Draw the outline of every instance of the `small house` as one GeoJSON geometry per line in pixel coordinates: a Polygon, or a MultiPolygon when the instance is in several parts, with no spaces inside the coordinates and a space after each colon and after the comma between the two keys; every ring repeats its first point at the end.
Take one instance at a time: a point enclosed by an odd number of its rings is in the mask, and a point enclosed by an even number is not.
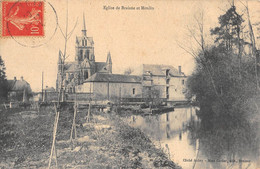
{"type": "Polygon", "coordinates": [[[13,80],[8,80],[8,86],[9,90],[8,95],[8,100],[13,101],[28,101],[32,94],[32,91],[30,85],[27,81],[26,82],[22,76],[20,80],[15,79],[17,78],[15,76],[13,80]]]}

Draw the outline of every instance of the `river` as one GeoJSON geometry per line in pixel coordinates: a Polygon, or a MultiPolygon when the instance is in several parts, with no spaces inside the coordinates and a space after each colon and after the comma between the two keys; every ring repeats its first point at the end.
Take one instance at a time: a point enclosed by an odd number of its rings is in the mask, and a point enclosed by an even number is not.
{"type": "MultiPolygon", "coordinates": [[[[241,149],[230,145],[230,141],[228,141],[228,148],[224,147],[226,140],[219,140],[220,137],[211,136],[210,134],[199,134],[200,124],[200,119],[197,117],[196,112],[198,108],[192,107],[186,107],[182,108],[175,108],[174,111],[157,115],[144,116],[136,115],[129,116],[125,119],[131,126],[139,128],[151,138],[155,144],[164,149],[165,153],[176,163],[184,169],[220,169],[224,168],[235,169],[235,168],[242,169],[256,169],[257,167],[258,154],[257,147],[251,146],[248,149],[248,144],[241,149]]],[[[238,142],[239,146],[243,147],[242,143],[238,142]]]]}

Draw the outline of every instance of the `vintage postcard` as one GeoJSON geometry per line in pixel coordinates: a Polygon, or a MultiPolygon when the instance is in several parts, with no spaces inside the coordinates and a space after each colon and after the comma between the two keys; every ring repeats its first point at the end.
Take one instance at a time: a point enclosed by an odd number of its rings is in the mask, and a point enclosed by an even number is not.
{"type": "Polygon", "coordinates": [[[259,169],[260,139],[259,127],[260,109],[260,0],[254,0],[132,0],[4,0],[0,0],[0,155],[0,168],[102,168],[128,168],[239,169],[259,169]]]}

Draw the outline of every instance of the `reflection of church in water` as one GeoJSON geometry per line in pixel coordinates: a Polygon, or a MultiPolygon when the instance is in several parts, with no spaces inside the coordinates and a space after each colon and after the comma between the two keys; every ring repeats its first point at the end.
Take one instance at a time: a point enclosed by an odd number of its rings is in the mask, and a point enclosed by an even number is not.
{"type": "Polygon", "coordinates": [[[74,93],[75,91],[75,86],[82,84],[87,79],[94,74],[98,72],[99,73],[112,73],[112,62],[110,52],[107,54],[107,58],[106,62],[95,62],[94,43],[93,38],[87,36],[87,32],[85,23],[85,19],[83,16],[83,25],[82,34],[80,37],[76,36],[76,46],[75,61],[73,62],[65,62],[64,65],[64,72],[62,75],[62,55],[63,55],[61,51],[59,52],[58,69],[56,84],[56,90],[58,91],[61,85],[61,78],[63,75],[63,83],[66,90],[66,92],[74,93]]]}

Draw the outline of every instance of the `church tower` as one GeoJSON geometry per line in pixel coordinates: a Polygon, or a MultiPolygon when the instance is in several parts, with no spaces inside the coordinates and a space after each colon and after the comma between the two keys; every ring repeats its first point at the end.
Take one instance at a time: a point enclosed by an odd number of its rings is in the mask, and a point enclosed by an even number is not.
{"type": "Polygon", "coordinates": [[[94,47],[94,42],[92,37],[88,37],[87,34],[85,19],[84,13],[83,15],[83,22],[82,35],[78,37],[76,37],[76,53],[75,62],[76,60],[79,64],[80,63],[85,60],[86,60],[90,62],[95,62],[94,47]]]}

